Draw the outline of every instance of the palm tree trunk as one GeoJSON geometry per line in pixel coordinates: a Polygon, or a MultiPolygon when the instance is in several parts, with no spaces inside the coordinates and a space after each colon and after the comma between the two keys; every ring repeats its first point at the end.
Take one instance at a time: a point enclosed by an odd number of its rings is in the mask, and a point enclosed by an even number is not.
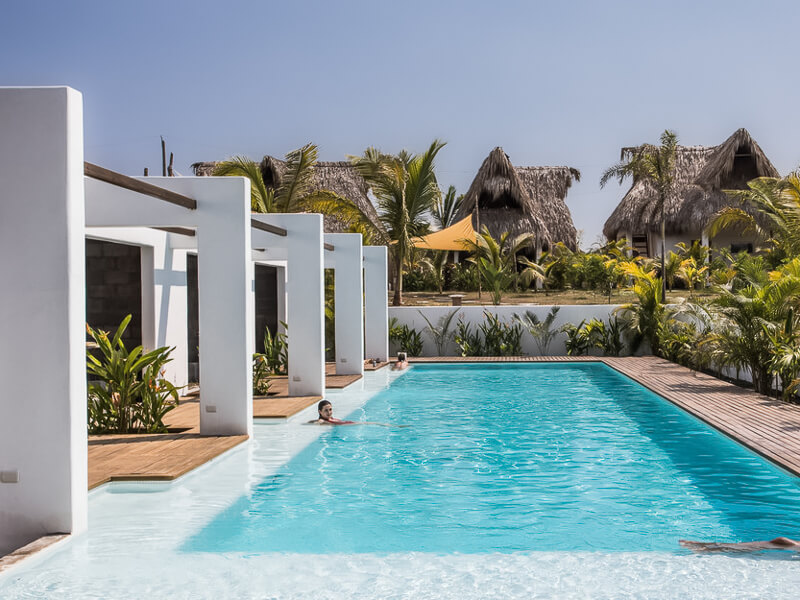
{"type": "Polygon", "coordinates": [[[665,204],[666,198],[662,196],[661,207],[661,277],[662,281],[661,300],[662,304],[666,302],[666,282],[665,259],[665,204]]]}
{"type": "Polygon", "coordinates": [[[402,306],[402,282],[403,278],[402,267],[398,264],[395,279],[395,286],[393,300],[393,306],[402,306]]]}

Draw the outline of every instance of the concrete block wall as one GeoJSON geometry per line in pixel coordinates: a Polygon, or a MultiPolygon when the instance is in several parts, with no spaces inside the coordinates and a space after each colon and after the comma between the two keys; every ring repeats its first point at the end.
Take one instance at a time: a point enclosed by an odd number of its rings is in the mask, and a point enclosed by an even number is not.
{"type": "Polygon", "coordinates": [[[127,314],[132,314],[132,319],[123,337],[123,341],[129,349],[142,344],[142,286],[141,252],[138,246],[119,244],[101,240],[86,239],[86,322],[94,328],[113,333],[127,314]]]}

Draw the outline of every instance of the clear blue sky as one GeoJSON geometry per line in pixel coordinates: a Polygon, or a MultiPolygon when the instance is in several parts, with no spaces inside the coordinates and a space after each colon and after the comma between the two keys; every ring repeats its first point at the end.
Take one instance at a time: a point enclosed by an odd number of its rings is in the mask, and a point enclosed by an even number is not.
{"type": "Polygon", "coordinates": [[[69,85],[84,93],[86,160],[129,174],[160,171],[160,135],[164,135],[181,174],[190,174],[190,163],[244,154],[259,160],[264,154],[281,155],[309,141],[319,144],[322,160],[341,160],[373,144],[387,152],[424,150],[435,136],[448,142],[438,161],[439,182],[465,192],[482,161],[494,146],[502,146],[516,165],[567,165],[579,168],[584,178],[570,190],[567,203],[588,247],[626,189],[613,184],[601,191],[597,182],[603,169],[618,160],[620,147],[656,140],[665,127],[676,130],[683,145],[717,145],[739,127],[747,127],[782,174],[800,165],[800,80],[797,76],[799,2],[702,1],[446,2],[236,2],[155,2],[2,0],[0,23],[0,85],[69,85]]]}

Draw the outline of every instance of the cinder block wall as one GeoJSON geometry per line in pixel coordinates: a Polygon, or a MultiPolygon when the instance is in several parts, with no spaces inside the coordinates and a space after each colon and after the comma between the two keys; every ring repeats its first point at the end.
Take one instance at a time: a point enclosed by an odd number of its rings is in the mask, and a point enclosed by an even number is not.
{"type": "Polygon", "coordinates": [[[86,322],[96,329],[100,329],[113,333],[127,314],[132,314],[132,319],[123,337],[123,341],[129,349],[142,344],[141,322],[141,254],[140,247],[97,240],[86,239],[86,322]]]}

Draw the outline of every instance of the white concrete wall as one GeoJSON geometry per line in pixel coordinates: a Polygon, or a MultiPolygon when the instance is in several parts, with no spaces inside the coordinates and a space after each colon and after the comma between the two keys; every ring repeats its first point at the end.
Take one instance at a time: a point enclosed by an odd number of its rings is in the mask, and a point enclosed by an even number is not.
{"type": "Polygon", "coordinates": [[[87,523],[87,435],[85,351],[85,270],[82,97],[77,91],[64,87],[48,88],[0,88],[0,282],[0,440],[0,556],[46,533],[82,531],[87,523]]]}
{"type": "Polygon", "coordinates": [[[388,269],[387,248],[383,246],[367,246],[362,249],[364,261],[364,320],[365,342],[365,359],[388,360],[389,351],[388,344],[388,304],[387,300],[388,278],[388,269]]]}
{"type": "Polygon", "coordinates": [[[325,266],[334,269],[335,284],[335,362],[337,375],[364,375],[364,313],[362,235],[355,233],[324,234],[325,242],[334,246],[334,251],[325,251],[325,266]]]}
{"type": "MultiPolygon", "coordinates": [[[[484,311],[496,314],[503,320],[510,323],[515,313],[523,317],[526,311],[531,311],[543,320],[550,311],[551,306],[470,306],[454,307],[440,306],[418,307],[388,307],[388,318],[396,318],[399,326],[405,324],[421,333],[424,341],[423,356],[437,356],[436,347],[427,329],[427,324],[420,313],[424,314],[435,326],[440,318],[454,310],[460,311],[452,321],[451,330],[455,331],[459,317],[463,317],[466,322],[472,324],[472,331],[484,321],[484,311]]],[[[619,305],[565,305],[560,307],[552,328],[557,329],[567,323],[577,324],[584,320],[588,321],[595,317],[606,322],[619,305]]],[[[565,346],[566,334],[559,333],[550,345],[548,355],[558,356],[566,353],[565,346]]],[[[539,355],[535,342],[529,333],[523,332],[522,348],[524,355],[539,355]]],[[[451,341],[446,355],[458,355],[457,346],[451,341]]],[[[393,356],[398,349],[393,347],[389,349],[393,356]]]]}
{"type": "Polygon", "coordinates": [[[139,246],[142,252],[142,344],[146,350],[167,346],[176,348],[171,355],[172,361],[165,366],[166,378],[180,387],[188,383],[188,345],[186,257],[186,249],[175,248],[173,239],[184,236],[146,228],[88,228],[85,237],[94,239],[139,246]]]}
{"type": "Polygon", "coordinates": [[[238,177],[154,177],[141,179],[195,199],[198,209],[191,210],[89,178],[85,180],[87,225],[93,227],[143,227],[172,226],[197,228],[196,242],[198,253],[198,287],[200,342],[200,377],[202,382],[200,426],[202,434],[217,435],[252,434],[252,351],[254,343],[253,269],[251,239],[249,181],[238,177]]]}

